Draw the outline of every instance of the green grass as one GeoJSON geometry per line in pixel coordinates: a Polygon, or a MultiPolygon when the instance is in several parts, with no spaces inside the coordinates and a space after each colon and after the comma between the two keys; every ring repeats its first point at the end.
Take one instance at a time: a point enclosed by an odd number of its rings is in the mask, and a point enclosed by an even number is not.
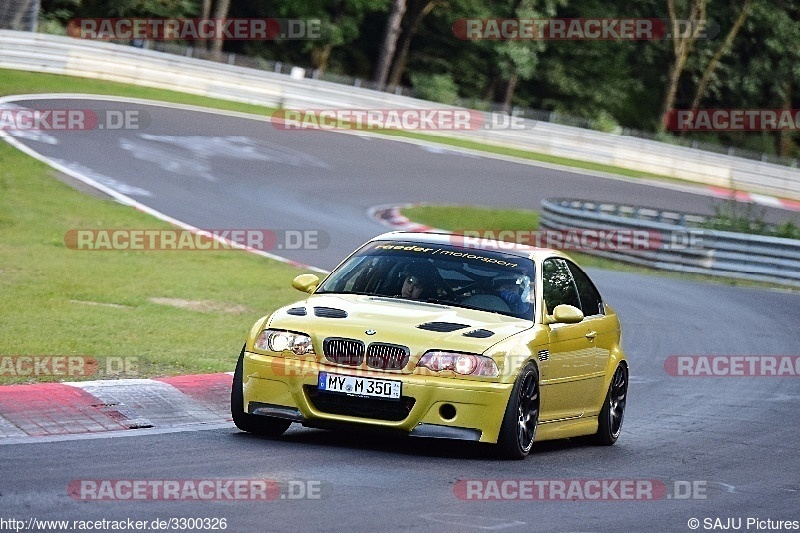
{"type": "MultiPolygon", "coordinates": [[[[292,278],[304,270],[239,251],[97,252],[69,250],[64,243],[64,234],[71,229],[108,228],[164,229],[172,226],[118,203],[87,196],[56,180],[50,168],[0,141],[0,297],[3,307],[0,329],[0,357],[82,355],[101,359],[108,357],[127,357],[136,367],[136,377],[231,371],[248,331],[254,321],[273,308],[303,297],[289,285],[292,278]],[[206,302],[206,310],[197,311],[151,302],[155,298],[171,298],[206,302]]],[[[0,69],[0,95],[55,92],[92,93],[141,98],[196,105],[264,115],[272,111],[268,108],[112,82],[0,69]]],[[[53,377],[32,378],[0,376],[0,383],[59,380],[53,377]]]]}
{"type": "MultiPolygon", "coordinates": [[[[24,355],[76,355],[136,358],[138,377],[207,372],[231,371],[252,322],[273,308],[303,296],[290,286],[291,279],[303,270],[240,251],[160,251],[146,252],[70,250],[64,244],[64,233],[73,228],[168,228],[172,226],[118,203],[87,196],[54,179],[50,168],[0,141],[0,274],[0,301],[3,307],[0,328],[0,357],[24,355]],[[194,311],[151,302],[152,297],[210,301],[222,308],[240,306],[232,311],[194,311]]],[[[0,376],[0,383],[26,382],[27,378],[12,378],[0,376]]]]}
{"type": "Polygon", "coordinates": [[[524,209],[503,209],[475,207],[420,205],[402,209],[404,215],[415,222],[450,231],[455,231],[469,229],[489,230],[493,229],[516,230],[530,230],[538,227],[539,216],[538,212],[524,209]]]}
{"type": "Polygon", "coordinates": [[[52,93],[75,93],[98,94],[146,99],[214,108],[261,115],[267,115],[275,110],[272,108],[170,91],[161,89],[130,85],[114,82],[84,78],[4,69],[0,69],[0,95],[52,93]]]}

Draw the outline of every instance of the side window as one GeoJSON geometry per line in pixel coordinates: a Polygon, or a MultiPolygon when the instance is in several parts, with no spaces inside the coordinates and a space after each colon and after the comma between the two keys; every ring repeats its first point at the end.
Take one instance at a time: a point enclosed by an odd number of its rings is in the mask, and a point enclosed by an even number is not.
{"type": "Polygon", "coordinates": [[[567,261],[567,263],[571,272],[579,293],[581,304],[581,308],[585,316],[590,316],[599,314],[604,315],[605,313],[603,302],[601,296],[592,282],[589,278],[578,266],[571,262],[567,261]]]}
{"type": "Polygon", "coordinates": [[[565,304],[574,306],[580,309],[580,298],[567,263],[563,259],[557,258],[550,258],[543,261],[543,296],[547,305],[547,313],[552,314],[554,308],[558,305],[565,304]]]}

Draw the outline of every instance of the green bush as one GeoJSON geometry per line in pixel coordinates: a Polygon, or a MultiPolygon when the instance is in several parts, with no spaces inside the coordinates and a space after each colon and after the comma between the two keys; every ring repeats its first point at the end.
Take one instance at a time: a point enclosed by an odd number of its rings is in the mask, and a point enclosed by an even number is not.
{"type": "Polygon", "coordinates": [[[611,113],[605,110],[600,110],[597,114],[595,118],[591,120],[591,128],[598,131],[609,133],[622,134],[622,128],[611,113]]]}
{"type": "Polygon", "coordinates": [[[713,206],[714,214],[701,226],[708,229],[786,238],[800,239],[800,227],[792,220],[787,221],[780,225],[769,224],[764,220],[766,209],[749,202],[744,203],[736,201],[735,198],[730,198],[713,206]]]}
{"type": "Polygon", "coordinates": [[[450,105],[454,105],[458,98],[457,86],[450,74],[436,74],[432,75],[424,74],[412,74],[410,76],[416,96],[423,99],[450,105]]]}
{"type": "Polygon", "coordinates": [[[775,235],[779,237],[796,239],[800,239],[800,227],[793,221],[795,220],[790,220],[780,225],[775,228],[775,235]]]}

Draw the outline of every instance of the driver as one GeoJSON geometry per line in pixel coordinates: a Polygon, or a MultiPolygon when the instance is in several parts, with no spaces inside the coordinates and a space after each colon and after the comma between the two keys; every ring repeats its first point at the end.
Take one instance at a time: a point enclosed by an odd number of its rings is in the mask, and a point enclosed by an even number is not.
{"type": "Polygon", "coordinates": [[[403,275],[403,283],[400,292],[400,296],[404,298],[417,300],[431,298],[435,297],[435,285],[433,272],[431,270],[432,266],[417,262],[412,264],[407,267],[403,275]]]}

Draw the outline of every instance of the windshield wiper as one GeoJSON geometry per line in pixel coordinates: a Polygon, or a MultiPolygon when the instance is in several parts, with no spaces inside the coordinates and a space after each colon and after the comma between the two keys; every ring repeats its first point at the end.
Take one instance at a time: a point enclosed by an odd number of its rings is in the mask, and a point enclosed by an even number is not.
{"type": "Polygon", "coordinates": [[[459,306],[460,304],[458,302],[433,298],[428,298],[430,299],[420,300],[429,303],[441,305],[454,305],[459,306]]]}
{"type": "Polygon", "coordinates": [[[325,290],[321,291],[317,291],[313,293],[314,295],[321,294],[330,294],[351,295],[380,296],[376,294],[368,292],[350,291],[332,291],[325,290]]]}

